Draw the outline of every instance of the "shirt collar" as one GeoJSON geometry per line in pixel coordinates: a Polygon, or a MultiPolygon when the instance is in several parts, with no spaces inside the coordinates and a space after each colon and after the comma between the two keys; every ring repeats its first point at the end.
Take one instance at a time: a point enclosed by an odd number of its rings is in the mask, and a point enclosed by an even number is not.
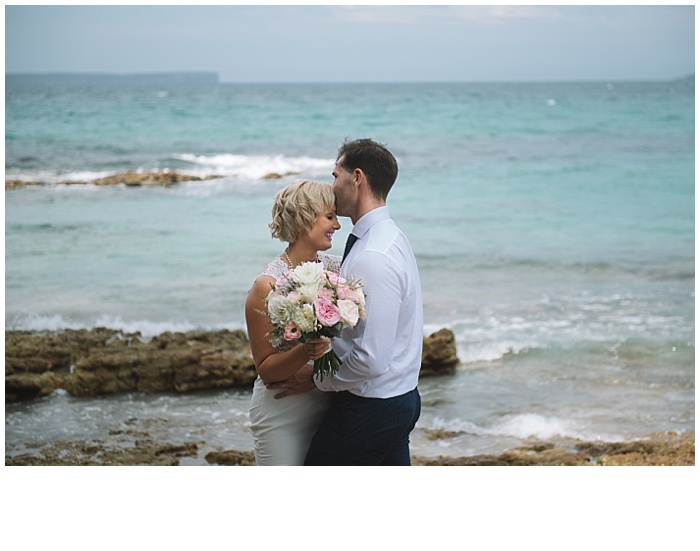
{"type": "Polygon", "coordinates": [[[361,239],[369,229],[377,223],[391,218],[387,206],[382,206],[374,209],[362,216],[352,228],[351,233],[361,239]]]}

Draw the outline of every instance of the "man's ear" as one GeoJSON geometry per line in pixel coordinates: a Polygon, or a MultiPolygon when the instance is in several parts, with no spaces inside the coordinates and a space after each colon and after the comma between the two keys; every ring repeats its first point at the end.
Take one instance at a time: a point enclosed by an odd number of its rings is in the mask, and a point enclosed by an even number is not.
{"type": "Polygon", "coordinates": [[[364,173],[360,168],[356,168],[353,172],[353,183],[358,186],[361,182],[366,181],[366,177],[364,173]]]}

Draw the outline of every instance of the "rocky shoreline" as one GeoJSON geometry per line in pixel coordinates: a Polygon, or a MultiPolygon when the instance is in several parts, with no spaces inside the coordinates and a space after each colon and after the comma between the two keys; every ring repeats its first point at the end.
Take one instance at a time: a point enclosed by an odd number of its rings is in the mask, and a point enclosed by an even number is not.
{"type": "MultiPolygon", "coordinates": [[[[146,172],[132,171],[120,172],[110,176],[86,181],[80,180],[70,180],[60,181],[55,185],[85,185],[106,186],[123,185],[128,187],[157,186],[169,187],[182,182],[199,182],[224,178],[220,175],[210,175],[202,177],[179,173],[173,170],[147,171],[146,172]]],[[[5,185],[6,191],[25,187],[49,185],[44,181],[6,180],[5,185]]],[[[296,172],[287,172],[285,173],[270,173],[263,175],[261,179],[271,180],[300,174],[296,172]]]]}
{"type": "MultiPolygon", "coordinates": [[[[565,447],[551,443],[541,442],[518,448],[496,455],[481,455],[469,457],[445,457],[429,458],[412,456],[413,466],[695,466],[694,432],[681,434],[669,432],[650,435],[649,439],[619,443],[577,442],[565,447]]],[[[6,446],[5,466],[180,466],[186,458],[196,457],[204,446],[204,442],[188,442],[177,444],[154,441],[141,431],[120,431],[124,439],[121,445],[99,441],[80,442],[72,441],[63,441],[41,444],[24,444],[22,450],[15,446],[6,446]]],[[[204,458],[209,465],[228,466],[255,466],[253,451],[225,450],[221,451],[209,451],[204,458]]]]}
{"type": "MultiPolygon", "coordinates": [[[[5,336],[5,403],[34,400],[58,390],[82,397],[127,392],[171,392],[182,393],[207,389],[250,388],[256,376],[246,333],[241,330],[195,331],[184,333],[164,333],[151,339],[143,339],[140,333],[129,333],[107,328],[50,332],[6,331],[5,336]]],[[[172,465],[199,464],[238,466],[254,465],[253,452],[248,450],[213,450],[204,442],[164,442],[153,437],[140,419],[133,418],[113,428],[101,439],[85,441],[67,441],[6,443],[5,466],[172,465]]],[[[669,432],[650,435],[647,439],[618,443],[590,442],[535,442],[500,454],[465,457],[412,457],[415,466],[570,466],[667,465],[682,466],[695,464],[694,432],[681,434],[669,432]]],[[[459,363],[454,336],[450,330],[442,329],[424,338],[421,377],[454,374],[459,363]]],[[[447,440],[455,435],[448,432],[422,429],[430,440],[447,440]]]]}
{"type": "MultiPolygon", "coordinates": [[[[76,397],[82,397],[125,392],[187,392],[208,389],[252,387],[256,374],[246,333],[241,330],[167,332],[147,340],[138,333],[128,333],[106,328],[76,330],[68,329],[58,332],[5,331],[5,403],[39,398],[61,389],[76,397]]],[[[459,362],[453,333],[446,328],[424,338],[421,376],[427,376],[454,373],[459,362]]]]}

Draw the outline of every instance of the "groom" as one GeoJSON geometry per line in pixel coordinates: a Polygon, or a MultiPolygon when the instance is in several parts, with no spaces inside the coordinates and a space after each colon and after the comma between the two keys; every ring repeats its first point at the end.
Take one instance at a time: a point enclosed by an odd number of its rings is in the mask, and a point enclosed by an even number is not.
{"type": "Polygon", "coordinates": [[[417,386],[422,353],[423,333],[422,297],[417,264],[408,239],[390,218],[386,200],[398,174],[397,159],[384,147],[368,138],[345,143],[339,150],[333,175],[337,215],[351,217],[353,224],[340,273],[361,280],[366,297],[366,317],[353,328],[346,329],[332,345],[343,363],[334,377],[313,380],[320,390],[335,392],[333,404],[313,438],[304,465],[410,465],[409,436],[420,414],[421,404],[417,386]]]}

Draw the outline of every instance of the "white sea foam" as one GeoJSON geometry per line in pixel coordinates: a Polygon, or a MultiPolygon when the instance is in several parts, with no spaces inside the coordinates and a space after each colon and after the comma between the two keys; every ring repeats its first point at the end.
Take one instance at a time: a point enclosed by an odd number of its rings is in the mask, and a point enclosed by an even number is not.
{"type": "Polygon", "coordinates": [[[334,161],[330,159],[321,159],[304,156],[298,157],[290,157],[282,155],[244,155],[226,154],[210,155],[178,154],[172,157],[190,163],[194,166],[187,171],[205,175],[214,174],[251,179],[260,179],[270,174],[277,174],[281,175],[294,174],[302,175],[310,172],[314,173],[321,171],[330,174],[334,161]]]}
{"type": "Polygon", "coordinates": [[[528,414],[517,414],[507,416],[488,430],[489,433],[494,434],[525,438],[533,437],[543,439],[547,439],[555,437],[578,437],[580,434],[580,429],[575,422],[564,420],[559,418],[527,413],[528,414]]]}
{"type": "Polygon", "coordinates": [[[533,348],[540,346],[539,342],[531,337],[531,324],[520,318],[509,320],[492,318],[487,320],[476,317],[459,319],[445,324],[424,324],[424,335],[427,336],[445,327],[453,331],[455,337],[458,357],[463,364],[498,361],[508,355],[519,354],[533,348]]]}
{"type": "Polygon", "coordinates": [[[581,421],[533,413],[508,415],[485,431],[485,433],[494,436],[508,436],[523,439],[534,438],[542,440],[557,438],[569,438],[587,441],[599,440],[609,442],[622,441],[628,438],[621,434],[606,433],[594,430],[594,428],[581,421]]]}
{"type": "Polygon", "coordinates": [[[43,182],[49,184],[56,184],[69,181],[88,182],[114,174],[113,172],[107,171],[84,171],[64,172],[56,171],[38,170],[36,171],[7,171],[5,177],[6,180],[17,180],[29,182],[43,182]]]}
{"type": "MultiPolygon", "coordinates": [[[[294,157],[282,155],[239,155],[233,154],[199,155],[187,153],[172,155],[172,159],[188,163],[187,168],[177,168],[177,171],[201,177],[215,175],[253,180],[261,179],[273,174],[282,176],[289,175],[296,175],[300,176],[320,174],[330,176],[334,163],[334,159],[323,159],[304,156],[294,157]]],[[[53,184],[72,181],[87,182],[113,175],[115,171],[79,171],[67,172],[42,170],[30,171],[10,171],[6,172],[6,180],[15,180],[53,184]]],[[[168,172],[173,167],[138,167],[132,171],[139,173],[163,170],[168,172]]]]}
{"type": "Polygon", "coordinates": [[[566,350],[577,349],[583,343],[597,343],[622,342],[631,337],[646,338],[650,335],[668,339],[678,339],[679,327],[685,335],[692,333],[692,325],[676,312],[655,312],[647,300],[615,293],[600,295],[578,293],[517,304],[509,303],[505,305],[484,307],[469,316],[460,316],[444,322],[426,324],[424,330],[426,336],[443,327],[451,329],[455,336],[458,357],[463,365],[497,362],[509,356],[520,355],[536,350],[566,350]]]}
{"type": "Polygon", "coordinates": [[[89,329],[100,327],[121,331],[125,333],[140,333],[143,340],[148,340],[166,332],[184,332],[200,330],[209,331],[224,329],[234,330],[242,328],[234,324],[224,324],[208,326],[204,326],[186,321],[158,321],[140,320],[126,321],[117,316],[104,315],[91,319],[75,320],[67,319],[60,315],[46,316],[31,314],[19,314],[10,320],[6,320],[6,330],[14,330],[44,332],[58,332],[68,329],[89,329]]]}
{"type": "Polygon", "coordinates": [[[464,344],[458,344],[458,356],[463,363],[491,362],[499,360],[509,355],[516,355],[528,350],[533,347],[532,343],[509,341],[502,341],[498,342],[488,342],[464,344]]]}
{"type": "Polygon", "coordinates": [[[448,419],[438,416],[432,417],[425,416],[421,422],[421,428],[428,430],[439,430],[465,434],[474,437],[506,437],[524,440],[529,439],[549,440],[556,438],[568,438],[591,441],[597,440],[610,441],[620,441],[625,439],[622,435],[597,433],[580,421],[533,413],[522,413],[520,414],[508,414],[493,424],[481,426],[467,420],[458,418],[448,419]]]}
{"type": "Polygon", "coordinates": [[[36,331],[58,331],[67,328],[73,328],[78,329],[87,327],[83,323],[77,324],[69,324],[61,315],[45,316],[47,315],[19,314],[10,319],[5,321],[5,330],[36,331]]]}
{"type": "Polygon", "coordinates": [[[458,418],[448,419],[438,416],[432,417],[424,416],[421,419],[420,423],[425,430],[442,430],[452,432],[461,432],[473,435],[483,435],[487,433],[486,429],[466,420],[458,418]]]}

